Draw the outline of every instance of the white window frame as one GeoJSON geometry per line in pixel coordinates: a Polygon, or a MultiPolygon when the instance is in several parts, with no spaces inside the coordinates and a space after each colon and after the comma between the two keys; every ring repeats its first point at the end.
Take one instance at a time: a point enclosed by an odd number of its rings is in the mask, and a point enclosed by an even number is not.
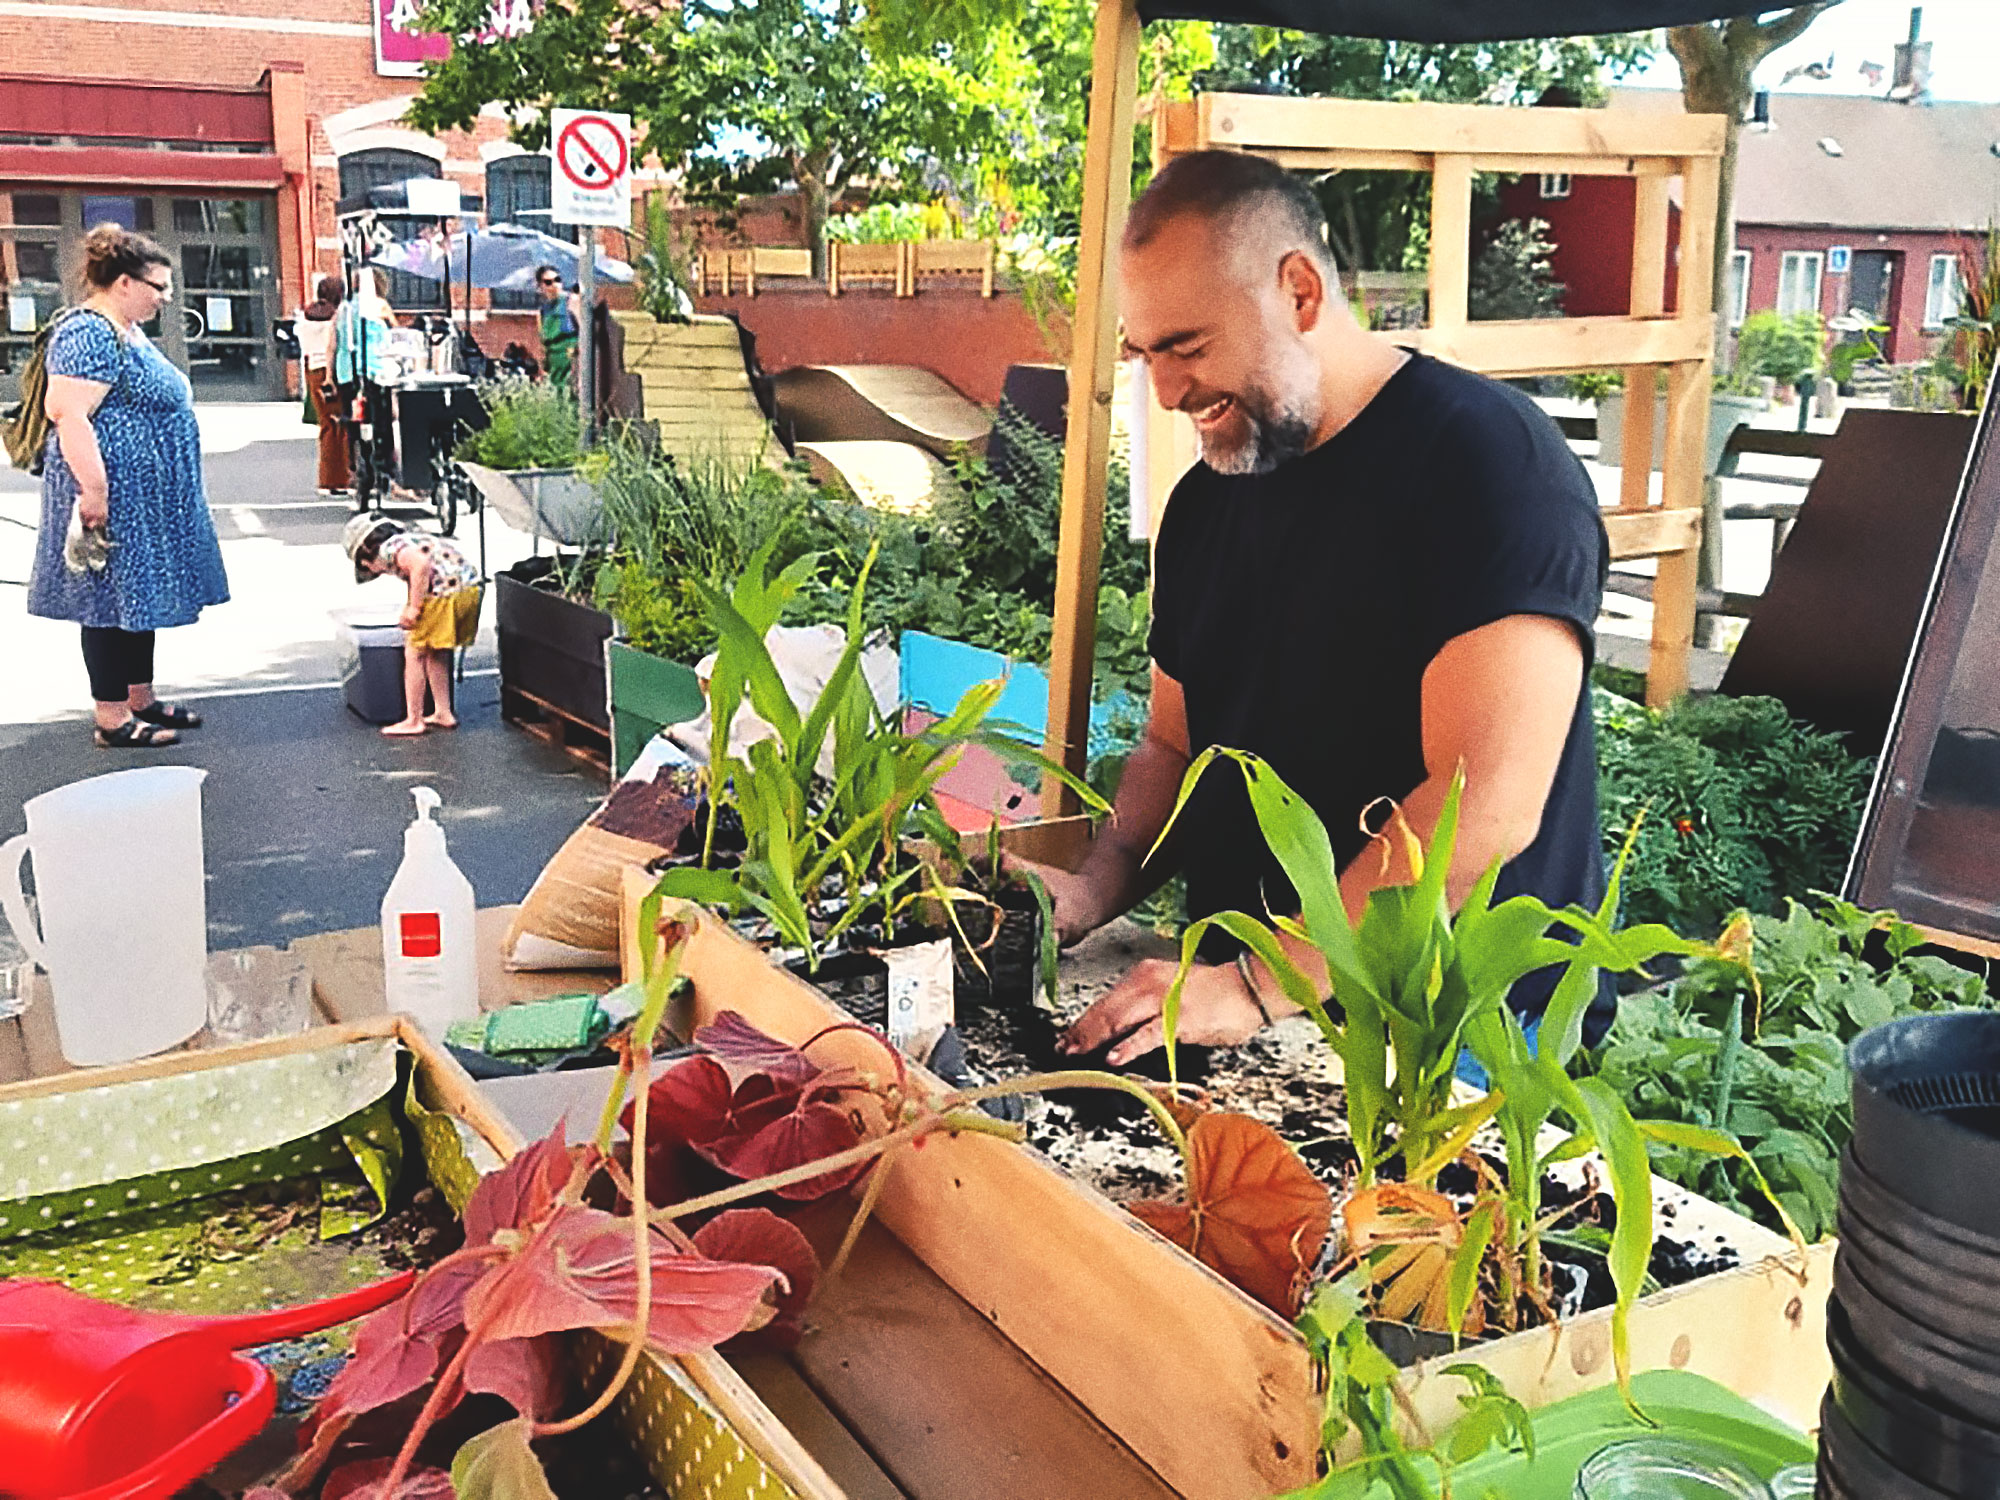
{"type": "Polygon", "coordinates": [[[1751,278],[1753,263],[1753,252],[1746,249],[1736,249],[1731,252],[1731,273],[1734,280],[1735,292],[1730,312],[1730,327],[1736,328],[1742,325],[1748,313],[1751,278]]]}
{"type": "Polygon", "coordinates": [[[1942,329],[1950,318],[1958,315],[1963,306],[1963,288],[1959,273],[1958,258],[1955,254],[1935,253],[1929,257],[1922,328],[1929,330],[1942,329]],[[1940,286],[1939,273],[1940,264],[1946,268],[1944,283],[1940,286]],[[1949,308],[1943,306],[1948,300],[1949,308]]]}
{"type": "Polygon", "coordinates": [[[1809,311],[1819,312],[1824,290],[1824,251],[1783,251],[1782,255],[1778,288],[1777,311],[1781,314],[1809,311]],[[1792,307],[1785,306],[1785,292],[1791,269],[1795,263],[1801,265],[1810,264],[1812,296],[1804,305],[1792,307]]]}
{"type": "Polygon", "coordinates": [[[1539,197],[1543,201],[1565,199],[1571,196],[1572,184],[1572,174],[1565,172],[1539,174],[1539,197]]]}

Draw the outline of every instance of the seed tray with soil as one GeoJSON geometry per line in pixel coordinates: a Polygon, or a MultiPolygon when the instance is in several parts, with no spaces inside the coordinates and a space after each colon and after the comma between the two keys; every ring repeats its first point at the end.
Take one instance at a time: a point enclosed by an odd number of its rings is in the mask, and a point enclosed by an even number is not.
{"type": "MultiPolygon", "coordinates": [[[[1268,1027],[1241,1047],[1180,1048],[1180,1077],[1206,1089],[1215,1108],[1250,1115],[1274,1127],[1339,1199],[1351,1189],[1356,1166],[1336,1064],[1310,1019],[1293,1016],[1268,1027]]],[[[975,1008],[957,1017],[971,1070],[980,1077],[999,1079],[1076,1065],[1077,1060],[1055,1050],[1060,1032],[1144,958],[1178,960],[1178,945],[1122,919],[1096,933],[1063,956],[1056,1015],[1037,1008],[975,1008]]],[[[1182,1179],[1181,1160],[1141,1107],[1123,1094],[1075,1091],[1026,1101],[1028,1142],[1066,1172],[1120,1203],[1173,1193],[1182,1179]]],[[[1612,1303],[1616,1296],[1602,1248],[1616,1222],[1615,1206],[1588,1162],[1555,1168],[1543,1189],[1546,1209],[1571,1208],[1545,1247],[1556,1283],[1555,1309],[1564,1319],[1612,1303]]],[[[1708,1221],[1682,1232],[1676,1225],[1686,1214],[1692,1196],[1656,1181],[1656,1237],[1646,1291],[1678,1286],[1744,1263],[1743,1249],[1724,1228],[1708,1221]]],[[[1473,1203],[1475,1179],[1470,1167],[1454,1166],[1441,1173],[1438,1187],[1462,1212],[1473,1203]]],[[[1164,1078],[1163,1052],[1127,1070],[1164,1078]]],[[[1479,1138],[1473,1146],[1499,1168],[1498,1142],[1479,1138]]],[[[1330,1239],[1321,1270],[1338,1259],[1337,1237],[1330,1239]]]]}

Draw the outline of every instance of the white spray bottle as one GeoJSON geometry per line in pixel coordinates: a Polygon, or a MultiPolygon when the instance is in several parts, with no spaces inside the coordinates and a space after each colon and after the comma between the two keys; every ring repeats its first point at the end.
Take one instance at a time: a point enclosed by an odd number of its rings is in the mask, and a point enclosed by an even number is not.
{"type": "Polygon", "coordinates": [[[440,795],[430,785],[410,788],[419,813],[404,835],[404,858],[381,904],[386,1008],[411,1015],[430,1036],[441,1039],[449,1023],[479,1014],[475,933],[475,894],[469,881],[449,858],[443,829],[431,816],[441,803],[440,795]]]}

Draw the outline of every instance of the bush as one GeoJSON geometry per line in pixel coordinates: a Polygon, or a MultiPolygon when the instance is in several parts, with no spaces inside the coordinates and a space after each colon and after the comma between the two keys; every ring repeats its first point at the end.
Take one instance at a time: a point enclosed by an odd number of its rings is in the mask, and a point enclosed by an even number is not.
{"type": "Polygon", "coordinates": [[[1838,735],[1818,732],[1792,719],[1777,699],[1707,697],[1655,711],[1593,686],[1601,817],[1607,856],[1615,855],[1631,825],[1644,814],[1625,874],[1622,911],[1626,922],[1663,922],[1684,935],[1713,935],[1736,908],[1774,914],[1786,895],[1836,887],[1843,873],[1872,769],[1872,759],[1855,755],[1838,735]]]}
{"type": "Polygon", "coordinates": [[[1549,225],[1540,219],[1504,221],[1480,250],[1470,269],[1468,288],[1468,314],[1474,320],[1529,319],[1560,316],[1566,288],[1552,274],[1551,259],[1555,246],[1548,237],[1549,225]]]}
{"type": "Polygon", "coordinates": [[[1747,316],[1739,333],[1734,364],[1735,370],[1775,379],[1782,385],[1794,384],[1802,375],[1819,369],[1824,342],[1824,324],[1818,312],[1808,311],[1791,314],[1761,311],[1747,316]]]}
{"type": "Polygon", "coordinates": [[[566,386],[552,381],[533,381],[511,376],[481,383],[480,395],[490,420],[486,429],[468,434],[455,451],[457,458],[501,470],[573,467],[579,460],[582,433],[575,395],[566,386]]]}

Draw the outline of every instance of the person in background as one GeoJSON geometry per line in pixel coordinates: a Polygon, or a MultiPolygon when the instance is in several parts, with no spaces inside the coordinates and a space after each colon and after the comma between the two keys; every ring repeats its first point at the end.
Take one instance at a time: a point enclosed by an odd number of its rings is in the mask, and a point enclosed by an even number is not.
{"type": "Polygon", "coordinates": [[[172,296],[172,261],[156,242],[107,222],[84,238],[83,302],[60,319],[47,347],[49,437],[45,457],[41,522],[27,596],[30,615],[78,622],[95,709],[94,741],[104,749],[167,745],[203,721],[192,709],[159,701],[153,690],[155,631],[193,623],[203,608],[229,600],[225,569],[204,493],[200,444],[189,381],[147,339],[139,326],[162,313],[172,296]],[[72,517],[80,524],[80,546],[70,548],[72,517]]]}
{"type": "Polygon", "coordinates": [[[349,519],[343,540],[358,583],[386,573],[406,580],[409,595],[398,620],[405,632],[405,719],[383,727],[380,733],[390,737],[418,736],[430,729],[451,730],[458,726],[452,709],[451,670],[453,651],[470,646],[476,634],[483,593],[477,572],[449,540],[413,531],[377,513],[364,513],[349,519]],[[434,712],[424,714],[426,689],[434,712]]]}
{"type": "Polygon", "coordinates": [[[545,264],[536,269],[536,285],[541,298],[540,331],[543,347],[543,363],[552,381],[568,384],[572,377],[574,355],[579,337],[581,306],[578,294],[564,290],[561,274],[554,266],[545,264]]]}
{"type": "Polygon", "coordinates": [[[389,335],[394,326],[394,311],[381,292],[376,271],[363,270],[355,294],[342,303],[334,316],[331,364],[334,382],[341,399],[341,416],[364,420],[373,412],[372,455],[375,473],[386,474],[393,466],[393,424],[386,419],[389,403],[386,388],[400,377],[400,365],[392,355],[389,335]]]}
{"type": "Polygon", "coordinates": [[[330,495],[344,494],[352,485],[338,395],[331,387],[334,320],[346,293],[340,277],[328,275],[317,280],[316,300],[304,308],[294,325],[301,352],[301,378],[310,407],[318,424],[318,493],[330,495]]]}

